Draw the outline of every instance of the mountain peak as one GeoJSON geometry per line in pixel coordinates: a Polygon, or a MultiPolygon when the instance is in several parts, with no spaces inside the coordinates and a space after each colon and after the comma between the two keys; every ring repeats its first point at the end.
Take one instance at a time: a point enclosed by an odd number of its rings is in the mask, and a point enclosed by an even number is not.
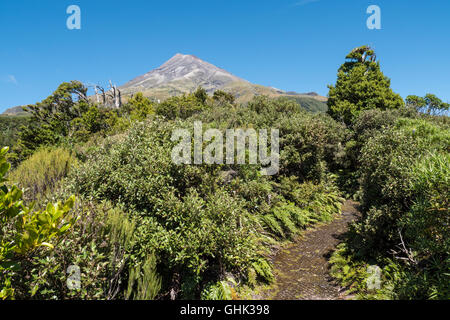
{"type": "Polygon", "coordinates": [[[175,91],[186,92],[191,92],[201,86],[210,93],[230,83],[240,81],[247,81],[235,76],[228,72],[198,58],[197,56],[178,53],[158,68],[134,79],[122,86],[121,90],[126,94],[134,93],[140,91],[144,92],[150,89],[163,88],[174,88],[175,91]]]}
{"type": "Polygon", "coordinates": [[[180,53],[177,53],[171,58],[163,64],[160,68],[166,65],[168,65],[176,63],[188,64],[191,63],[196,60],[199,62],[201,62],[206,63],[206,62],[193,55],[184,54],[180,53]]]}

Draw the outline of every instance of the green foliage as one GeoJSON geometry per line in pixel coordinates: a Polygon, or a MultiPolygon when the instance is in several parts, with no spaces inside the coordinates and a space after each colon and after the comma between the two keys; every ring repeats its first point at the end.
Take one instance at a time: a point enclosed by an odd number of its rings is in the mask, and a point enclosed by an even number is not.
{"type": "Polygon", "coordinates": [[[30,156],[41,146],[52,146],[60,144],[86,141],[90,135],[101,131],[106,132],[110,130],[115,124],[115,113],[109,110],[100,108],[91,104],[87,96],[87,89],[80,81],[72,81],[69,83],[62,83],[52,95],[40,102],[34,105],[30,105],[25,108],[31,115],[28,120],[26,125],[21,127],[18,142],[14,149],[16,163],[22,161],[30,156]]]}
{"type": "Polygon", "coordinates": [[[256,275],[260,277],[267,282],[270,283],[274,281],[274,276],[272,272],[271,266],[269,264],[266,259],[259,258],[252,263],[252,269],[255,271],[256,275]]]}
{"type": "Polygon", "coordinates": [[[329,86],[328,103],[329,111],[330,115],[337,120],[350,125],[362,110],[373,109],[396,109],[404,107],[404,103],[402,99],[399,95],[394,93],[390,87],[390,80],[381,72],[379,63],[376,60],[375,52],[370,47],[362,46],[351,51],[346,57],[347,61],[342,65],[338,71],[338,78],[335,86],[329,86]]]}
{"type": "MultiPolygon", "coordinates": [[[[107,299],[125,299],[127,290],[127,283],[130,273],[136,273],[135,268],[141,265],[138,259],[133,255],[135,224],[121,208],[113,207],[109,202],[96,203],[82,200],[72,213],[77,217],[77,221],[72,227],[70,233],[66,234],[50,254],[40,251],[23,266],[23,270],[15,277],[14,281],[22,289],[16,293],[19,299],[56,299],[60,300],[71,299],[107,299]],[[80,289],[70,289],[66,284],[68,279],[67,272],[68,268],[75,265],[81,269],[80,289]]],[[[137,288],[133,287],[129,294],[135,295],[137,288]]]]}
{"type": "Polygon", "coordinates": [[[205,97],[205,93],[200,89],[192,94],[172,97],[161,103],[157,105],[156,110],[156,114],[165,117],[170,120],[178,118],[185,119],[191,116],[204,110],[210,108],[206,103],[207,98],[205,97]]]}
{"type": "Polygon", "coordinates": [[[21,269],[22,262],[32,255],[34,250],[43,246],[53,249],[54,245],[51,242],[65,234],[73,224],[76,221],[68,216],[69,212],[73,207],[75,200],[74,196],[70,197],[65,203],[47,204],[46,209],[41,211],[33,211],[32,208],[24,206],[22,199],[22,192],[15,186],[7,187],[5,176],[10,168],[10,164],[6,162],[6,155],[9,148],[3,148],[0,152],[0,221],[1,225],[0,232],[0,272],[1,276],[0,289],[0,299],[14,298],[14,289],[12,286],[11,278],[21,269]]]}
{"type": "Polygon", "coordinates": [[[292,100],[284,97],[275,99],[270,99],[264,96],[256,96],[253,100],[248,103],[248,107],[249,109],[258,113],[267,115],[267,114],[290,113],[298,112],[300,108],[299,104],[292,100]]]}
{"type": "Polygon", "coordinates": [[[61,84],[53,94],[41,102],[34,105],[30,105],[26,107],[26,111],[30,113],[31,117],[27,126],[22,127],[19,136],[20,138],[17,150],[22,160],[26,158],[34,152],[40,145],[52,145],[60,141],[61,137],[69,136],[72,122],[75,118],[81,117],[83,112],[86,112],[89,107],[86,96],[87,90],[79,81],[71,81],[73,82],[61,84]],[[78,103],[73,99],[73,95],[76,95],[83,100],[78,103]]]}
{"type": "MultiPolygon", "coordinates": [[[[50,97],[28,109],[32,115],[20,132],[14,160],[17,167],[9,177],[25,190],[25,201],[36,200],[36,207],[44,210],[36,212],[24,205],[22,192],[15,186],[3,185],[0,189],[0,253],[0,298],[71,299],[149,299],[175,297],[185,299],[236,299],[236,278],[241,285],[255,286],[259,280],[269,283],[275,278],[267,255],[283,241],[291,240],[313,223],[331,221],[340,211],[343,200],[337,182],[347,193],[361,196],[363,216],[354,226],[347,240],[332,257],[332,274],[351,291],[370,299],[412,298],[449,299],[449,236],[448,232],[449,123],[447,117],[430,116],[449,109],[447,105],[431,94],[423,98],[409,96],[405,104],[390,88],[390,81],[381,72],[372,49],[362,47],[353,50],[339,70],[336,86],[330,87],[329,114],[305,112],[301,99],[256,97],[246,105],[236,105],[233,95],[217,90],[211,98],[202,87],[190,94],[171,98],[157,105],[140,94],[135,95],[119,110],[108,110],[92,104],[86,96],[86,88],[79,82],[63,83],[50,97]],[[175,165],[170,153],[176,143],[170,139],[174,129],[192,129],[194,121],[202,121],[205,129],[216,128],[223,132],[229,128],[280,129],[281,158],[279,175],[261,177],[259,165],[175,165]],[[365,286],[368,266],[375,264],[382,268],[382,289],[369,291],[365,286]],[[81,268],[81,288],[73,290],[66,286],[68,267],[74,265],[81,268]],[[65,199],[71,192],[79,194],[81,201],[71,211],[73,198],[64,205],[45,205],[42,198],[65,199]],[[74,166],[73,152],[80,165],[74,166]]],[[[0,184],[10,168],[5,159],[6,151],[2,151],[0,159],[0,184]]],[[[7,141],[15,141],[13,134],[7,133],[7,141]]]]}
{"type": "Polygon", "coordinates": [[[196,99],[203,104],[207,104],[206,103],[208,99],[208,95],[206,91],[206,90],[201,87],[199,87],[193,94],[196,99]]]}
{"type": "Polygon", "coordinates": [[[201,300],[232,300],[235,293],[234,288],[230,286],[230,284],[226,281],[218,281],[217,283],[213,283],[206,285],[201,294],[201,300]]]}
{"type": "Polygon", "coordinates": [[[28,201],[32,200],[33,201],[45,195],[49,192],[53,192],[61,180],[66,177],[72,167],[75,163],[75,160],[68,150],[61,148],[41,148],[28,159],[23,162],[11,173],[9,179],[25,190],[25,199],[28,201]]]}
{"type": "Polygon", "coordinates": [[[135,300],[153,300],[157,295],[161,288],[161,279],[156,272],[156,260],[153,255],[150,255],[145,261],[142,267],[138,266],[130,269],[127,292],[125,294],[126,299],[130,299],[131,297],[135,300]]]}
{"type": "Polygon", "coordinates": [[[8,116],[0,115],[0,145],[3,146],[13,147],[17,142],[19,129],[21,126],[25,125],[28,119],[28,116],[8,116]]]}
{"type": "Polygon", "coordinates": [[[143,121],[148,115],[155,114],[154,105],[150,99],[146,98],[143,94],[139,92],[132,97],[122,108],[123,111],[129,114],[131,120],[143,121]]]}
{"type": "Polygon", "coordinates": [[[398,241],[398,218],[409,211],[413,202],[417,200],[418,195],[411,187],[415,178],[414,171],[419,159],[429,152],[438,153],[448,149],[448,130],[437,125],[419,120],[412,120],[400,119],[395,127],[384,131],[369,140],[363,148],[361,158],[361,183],[363,204],[366,214],[364,221],[363,233],[380,249],[392,241],[398,241]]]}
{"type": "Polygon", "coordinates": [[[280,153],[281,173],[287,176],[295,176],[299,177],[301,181],[323,181],[330,168],[336,167],[336,157],[340,150],[340,142],[343,138],[345,133],[343,128],[326,115],[320,114],[315,115],[302,113],[296,113],[289,116],[283,117],[279,120],[277,125],[280,129],[280,143],[283,147],[280,153]]]}
{"type": "Polygon", "coordinates": [[[420,111],[428,114],[429,115],[438,115],[443,114],[448,111],[450,107],[450,103],[445,103],[434,94],[428,94],[424,97],[419,97],[415,95],[411,95],[406,98],[406,106],[415,109],[416,111],[420,111]]]}
{"type": "Polygon", "coordinates": [[[213,100],[218,104],[223,106],[224,105],[231,104],[232,106],[235,102],[235,98],[234,95],[231,94],[220,90],[216,90],[213,95],[213,100]]]}
{"type": "MultiPolygon", "coordinates": [[[[373,124],[380,123],[375,127],[369,124],[362,132],[358,128],[363,126],[363,121],[355,127],[367,141],[357,142],[362,146],[358,160],[361,189],[363,218],[355,227],[355,234],[348,242],[347,266],[337,277],[344,281],[358,281],[359,268],[357,262],[371,261],[381,266],[385,275],[385,284],[379,293],[381,297],[404,299],[440,299],[449,297],[448,275],[450,246],[447,239],[450,235],[448,230],[449,218],[448,205],[449,191],[448,187],[449,167],[449,158],[448,154],[449,136],[448,124],[430,117],[400,118],[395,119],[383,113],[371,119],[373,124]],[[390,252],[393,258],[386,260],[386,252],[390,252]],[[386,126],[382,126],[383,118],[388,119],[386,126]]],[[[356,290],[366,294],[363,287],[356,290]]]]}
{"type": "Polygon", "coordinates": [[[301,108],[309,112],[316,113],[326,113],[328,109],[327,103],[325,102],[320,101],[316,99],[302,96],[301,97],[289,96],[289,98],[294,100],[299,104],[301,108]]]}
{"type": "Polygon", "coordinates": [[[375,261],[366,262],[351,251],[347,244],[340,243],[328,262],[331,264],[330,275],[337,279],[341,286],[345,288],[347,294],[355,294],[357,299],[368,300],[385,300],[399,298],[394,292],[394,283],[401,277],[402,271],[391,260],[386,260],[386,265],[380,271],[380,288],[368,288],[367,283],[371,275],[368,272],[369,266],[378,266],[369,262],[375,263],[375,261]]]}
{"type": "Polygon", "coordinates": [[[222,272],[226,270],[242,272],[246,269],[257,254],[248,215],[239,200],[232,197],[218,186],[219,177],[217,168],[209,166],[184,166],[174,164],[171,159],[171,150],[174,143],[170,141],[171,131],[178,126],[155,119],[149,122],[136,125],[123,140],[117,142],[92,154],[86,163],[77,168],[72,177],[73,185],[76,191],[87,196],[119,202],[138,219],[136,234],[136,255],[141,256],[149,250],[155,250],[155,254],[165,263],[166,278],[179,269],[185,277],[191,275],[201,275],[207,272],[222,272]]]}

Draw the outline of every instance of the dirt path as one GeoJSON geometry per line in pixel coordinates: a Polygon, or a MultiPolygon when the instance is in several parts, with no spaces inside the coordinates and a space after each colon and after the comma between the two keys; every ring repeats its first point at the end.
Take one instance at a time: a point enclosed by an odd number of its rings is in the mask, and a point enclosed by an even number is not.
{"type": "Polygon", "coordinates": [[[330,254],[335,248],[337,244],[341,242],[342,236],[348,229],[348,225],[358,217],[357,204],[349,200],[344,203],[342,210],[342,215],[332,222],[312,230],[307,231],[302,238],[288,247],[280,251],[274,258],[275,283],[268,292],[264,294],[264,299],[287,300],[334,300],[347,298],[341,292],[341,288],[335,284],[328,274],[329,265],[328,260],[330,254]]]}

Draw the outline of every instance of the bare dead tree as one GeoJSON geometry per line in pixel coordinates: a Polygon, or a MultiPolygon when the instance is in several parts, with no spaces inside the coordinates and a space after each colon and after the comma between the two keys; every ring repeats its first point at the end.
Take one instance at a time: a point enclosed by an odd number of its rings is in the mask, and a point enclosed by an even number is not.
{"type": "Polygon", "coordinates": [[[401,231],[400,229],[399,231],[400,243],[396,246],[396,250],[392,249],[391,248],[390,252],[394,257],[395,258],[401,260],[406,261],[414,265],[417,265],[417,261],[414,256],[414,254],[412,250],[407,248],[402,236],[401,231]]]}

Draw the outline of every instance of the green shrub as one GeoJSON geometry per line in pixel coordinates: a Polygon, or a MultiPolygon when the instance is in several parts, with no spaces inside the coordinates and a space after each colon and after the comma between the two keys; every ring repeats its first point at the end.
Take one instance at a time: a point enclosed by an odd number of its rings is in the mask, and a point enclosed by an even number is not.
{"type": "Polygon", "coordinates": [[[398,222],[401,216],[410,210],[413,203],[417,200],[418,194],[411,187],[415,178],[413,169],[418,165],[418,160],[429,152],[433,154],[446,150],[448,137],[448,131],[430,123],[425,124],[420,120],[405,120],[399,119],[397,127],[385,130],[369,140],[362,150],[360,171],[364,217],[361,231],[367,240],[373,242],[372,246],[382,248],[399,240],[398,229],[398,222]],[[411,129],[412,125],[417,128],[415,132],[411,129]]]}
{"type": "Polygon", "coordinates": [[[10,116],[0,115],[0,146],[6,146],[11,147],[17,143],[18,135],[19,130],[22,125],[25,125],[28,119],[28,116],[17,115],[15,116],[10,116]]]}
{"type": "Polygon", "coordinates": [[[211,166],[195,166],[177,165],[172,162],[171,151],[174,142],[170,141],[171,131],[179,126],[187,126],[186,122],[172,124],[155,119],[146,123],[135,124],[131,131],[113,144],[105,143],[103,147],[88,155],[87,162],[79,166],[71,175],[71,182],[73,189],[83,195],[100,200],[104,199],[122,204],[127,212],[132,213],[137,223],[134,256],[144,257],[150,251],[154,251],[159,261],[164,261],[164,284],[176,273],[182,274],[181,282],[192,276],[202,276],[209,272],[218,277],[226,271],[244,274],[253,260],[258,256],[257,246],[249,214],[243,207],[240,200],[231,196],[220,187],[219,168],[211,166]]]}
{"type": "Polygon", "coordinates": [[[232,300],[235,293],[234,288],[230,286],[228,282],[226,281],[218,281],[217,283],[213,283],[206,285],[201,294],[201,299],[204,300],[232,300]]]}
{"type": "Polygon", "coordinates": [[[156,110],[156,114],[162,116],[166,117],[168,119],[174,119],[178,118],[182,119],[186,119],[197,113],[209,108],[205,103],[207,102],[200,98],[194,93],[192,94],[172,97],[157,105],[156,110]]]}
{"type": "Polygon", "coordinates": [[[386,283],[382,290],[388,296],[401,299],[446,299],[450,295],[448,274],[449,264],[449,214],[448,210],[449,182],[448,128],[445,123],[424,117],[420,119],[399,118],[393,126],[383,129],[367,141],[362,148],[360,162],[361,189],[363,202],[363,218],[356,226],[356,236],[348,241],[350,252],[349,256],[352,263],[356,259],[363,261],[371,260],[381,265],[386,274],[386,283]],[[386,252],[390,252],[392,259],[386,259],[386,252]]]}
{"type": "Polygon", "coordinates": [[[151,300],[155,299],[161,288],[161,280],[160,276],[156,273],[156,261],[155,256],[151,255],[143,262],[142,268],[138,265],[137,267],[133,266],[130,270],[128,282],[128,288],[125,294],[125,298],[128,299],[132,297],[135,300],[151,300]]]}
{"type": "Polygon", "coordinates": [[[67,149],[59,148],[42,148],[35,153],[28,159],[21,163],[10,175],[10,180],[14,182],[20,187],[25,189],[25,195],[27,200],[36,200],[40,197],[46,195],[46,193],[54,191],[60,181],[65,178],[75,164],[75,160],[67,149]]]}
{"type": "Polygon", "coordinates": [[[344,137],[345,132],[343,127],[338,124],[328,116],[323,114],[318,114],[314,115],[305,113],[297,113],[292,115],[282,117],[278,122],[276,126],[280,131],[280,144],[282,147],[280,154],[280,173],[286,176],[296,176],[302,181],[311,181],[320,182],[324,180],[331,169],[337,167],[336,158],[341,150],[340,144],[344,137]]]}
{"type": "MultiPolygon", "coordinates": [[[[68,215],[74,205],[75,197],[73,196],[63,203],[47,204],[45,210],[39,211],[33,211],[31,208],[24,206],[22,199],[22,192],[15,186],[7,186],[5,177],[11,165],[6,161],[7,148],[0,149],[0,254],[0,299],[13,299],[16,293],[15,289],[16,283],[14,280],[20,272],[24,270],[24,265],[30,259],[36,256],[35,250],[43,247],[54,249],[56,240],[65,234],[76,221],[68,215]]],[[[44,254],[48,255],[47,250],[43,250],[44,254]]]]}
{"type": "Polygon", "coordinates": [[[123,111],[129,114],[131,120],[143,121],[147,116],[155,113],[154,106],[151,100],[147,98],[140,92],[135,95],[122,107],[122,111],[123,111]]]}
{"type": "Polygon", "coordinates": [[[83,299],[87,300],[96,299],[124,299],[129,296],[139,296],[139,287],[132,286],[128,289],[127,282],[132,283],[133,275],[140,272],[141,260],[133,255],[133,248],[135,244],[135,222],[128,218],[121,208],[113,207],[109,202],[97,203],[82,200],[73,213],[77,219],[70,232],[61,239],[55,249],[49,255],[42,251],[36,251],[35,257],[27,262],[14,281],[20,285],[21,289],[16,296],[21,299],[41,299],[52,300],[83,299]],[[78,266],[81,272],[80,287],[72,289],[67,286],[67,271],[70,266],[78,266]]]}

